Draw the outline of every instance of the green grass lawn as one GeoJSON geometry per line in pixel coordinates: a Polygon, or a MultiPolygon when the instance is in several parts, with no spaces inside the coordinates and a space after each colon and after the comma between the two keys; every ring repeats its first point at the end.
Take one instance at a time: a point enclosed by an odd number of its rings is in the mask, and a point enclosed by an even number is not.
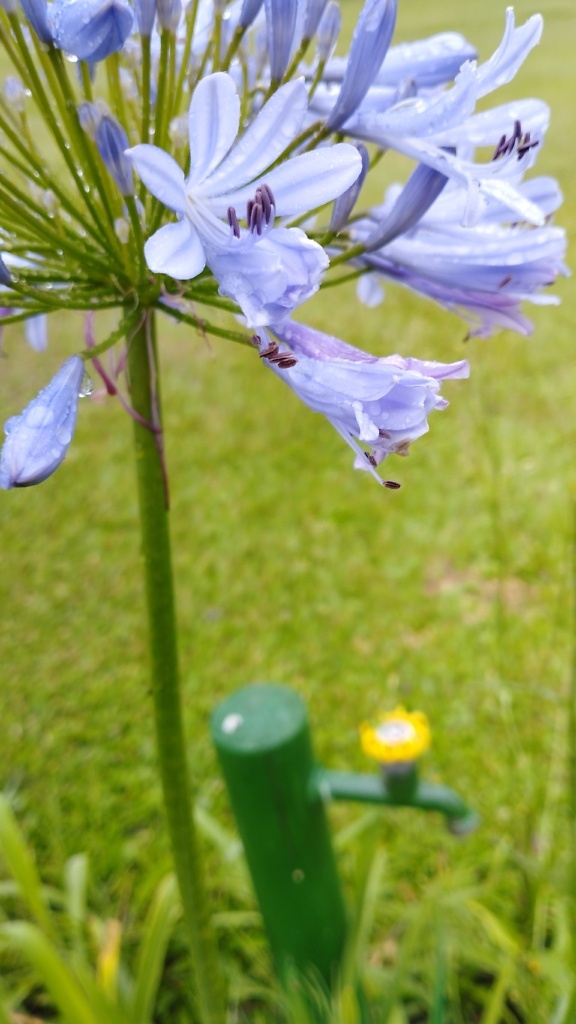
{"type": "MultiPolygon", "coordinates": [[[[187,327],[161,324],[161,351],[183,683],[191,762],[201,803],[233,829],[208,730],[209,712],[223,697],[249,681],[270,680],[294,686],[308,701],[319,759],[333,767],[370,770],[359,749],[357,726],[364,717],[400,702],[428,713],[434,735],[424,772],[457,788],[482,816],[480,829],[466,840],[453,839],[434,815],[423,824],[415,812],[382,813],[380,838],[391,863],[390,901],[383,902],[375,948],[384,941],[399,901],[409,906],[435,887],[458,890],[462,878],[489,879],[489,899],[511,928],[522,928],[529,917],[517,862],[543,844],[542,812],[551,808],[550,776],[562,810],[567,699],[570,679],[576,423],[575,303],[570,279],[557,287],[562,306],[532,309],[535,332],[529,340],[508,333],[466,343],[463,322],[390,285],[383,305],[371,311],[357,305],[353,285],[319,294],[299,316],[373,352],[471,360],[472,379],[443,386],[450,409],[430,416],[430,433],[414,446],[410,459],[387,463],[387,474],[403,484],[397,493],[379,489],[369,475],[352,471],[351,454],[327,422],[309,411],[261,365],[255,352],[220,340],[208,344],[187,327]]],[[[154,754],[130,421],[115,401],[82,401],[75,440],[62,469],[42,486],[3,494],[0,503],[0,719],[2,726],[0,785],[15,795],[15,805],[48,881],[56,878],[66,857],[83,850],[90,855],[93,903],[101,913],[122,917],[131,899],[140,907],[169,865],[154,754]]],[[[575,225],[573,108],[576,34],[571,0],[542,0],[544,41],[501,97],[539,95],[552,105],[552,125],[537,170],[558,177],[567,197],[558,219],[572,233],[575,225]]],[[[28,351],[18,327],[6,329],[0,381],[1,418],[19,411],[67,355],[83,347],[80,319],[72,315],[50,323],[50,349],[41,356],[28,351]]],[[[461,31],[487,56],[500,40],[505,5],[403,0],[397,41],[451,28],[461,31]]],[[[333,816],[338,827],[358,819],[362,809],[339,806],[333,816]]],[[[226,885],[213,852],[215,892],[226,885]]],[[[523,0],[515,8],[521,22],[534,6],[523,0]]],[[[560,824],[553,837],[561,853],[566,830],[560,824]]],[[[351,854],[342,864],[349,882],[355,873],[351,854]]],[[[358,5],[343,4],[349,24],[358,5]]]]}

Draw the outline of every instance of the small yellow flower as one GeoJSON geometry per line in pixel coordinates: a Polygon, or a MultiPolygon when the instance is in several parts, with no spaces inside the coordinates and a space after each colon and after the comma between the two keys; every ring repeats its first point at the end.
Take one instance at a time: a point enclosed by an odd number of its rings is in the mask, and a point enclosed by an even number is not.
{"type": "Polygon", "coordinates": [[[427,717],[420,711],[408,712],[400,705],[393,711],[383,715],[375,725],[364,723],[360,726],[361,745],[365,754],[384,764],[415,761],[430,746],[431,738],[427,717]]]}

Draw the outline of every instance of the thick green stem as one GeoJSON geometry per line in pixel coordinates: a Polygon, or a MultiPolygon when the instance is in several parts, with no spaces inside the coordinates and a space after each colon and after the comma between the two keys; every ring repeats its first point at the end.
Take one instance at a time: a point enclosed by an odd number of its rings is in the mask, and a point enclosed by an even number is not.
{"type": "Polygon", "coordinates": [[[155,429],[150,429],[135,420],[134,433],[146,591],[149,622],[149,638],[152,666],[152,686],[158,758],[165,806],[175,865],[191,949],[198,1006],[202,1024],[220,1024],[224,1019],[224,999],[216,945],[210,922],[209,907],[192,811],[192,801],[185,747],[178,668],[177,641],[166,492],[159,429],[158,369],[155,348],[153,311],[147,309],[141,323],[129,340],[128,363],[132,404],[135,412],[155,429]]]}

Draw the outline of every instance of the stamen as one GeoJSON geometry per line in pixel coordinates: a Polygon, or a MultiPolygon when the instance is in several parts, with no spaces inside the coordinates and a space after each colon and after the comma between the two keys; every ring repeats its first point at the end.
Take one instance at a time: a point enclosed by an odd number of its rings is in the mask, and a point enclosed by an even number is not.
{"type": "MultiPolygon", "coordinates": [[[[297,364],[297,359],[292,353],[280,350],[278,345],[275,341],[271,341],[267,348],[260,352],[260,358],[266,358],[270,362],[282,369],[287,369],[291,368],[297,364]]],[[[261,340],[257,335],[253,335],[251,340],[253,344],[259,347],[261,340]]]]}
{"type": "Polygon", "coordinates": [[[248,201],[246,217],[248,226],[250,231],[260,236],[263,232],[264,225],[269,226],[273,220],[275,215],[275,200],[271,189],[268,185],[264,184],[262,186],[258,186],[255,193],[254,199],[248,201]]]}
{"type": "Polygon", "coordinates": [[[531,140],[529,131],[523,135],[520,120],[515,120],[513,130],[509,140],[506,135],[502,135],[492,157],[493,161],[501,157],[512,153],[516,146],[518,159],[520,159],[532,148],[539,144],[538,140],[531,140]]]}
{"type": "Polygon", "coordinates": [[[261,343],[261,339],[257,334],[253,334],[250,339],[251,344],[256,347],[259,348],[259,347],[261,343]]]}
{"type": "Polygon", "coordinates": [[[530,132],[527,132],[523,139],[519,144],[517,151],[518,159],[520,159],[532,148],[536,147],[539,143],[537,139],[531,140],[530,136],[530,132]]]}
{"type": "Polygon", "coordinates": [[[400,483],[390,480],[383,480],[382,482],[383,486],[389,489],[398,489],[402,486],[400,483]]]}
{"type": "Polygon", "coordinates": [[[256,232],[259,236],[262,234],[263,216],[263,207],[256,199],[251,210],[249,222],[249,228],[252,233],[256,232]]]}
{"type": "Polygon", "coordinates": [[[375,457],[369,452],[364,450],[364,454],[370,465],[375,468],[377,467],[377,462],[375,457]]]}
{"type": "Polygon", "coordinates": [[[234,207],[229,207],[227,213],[228,218],[228,222],[232,230],[234,238],[240,238],[240,229],[238,220],[236,212],[234,207]]]}

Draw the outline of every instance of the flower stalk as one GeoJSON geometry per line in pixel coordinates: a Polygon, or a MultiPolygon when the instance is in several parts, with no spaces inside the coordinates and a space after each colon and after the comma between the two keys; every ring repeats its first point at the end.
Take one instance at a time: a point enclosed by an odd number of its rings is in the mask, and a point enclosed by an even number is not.
{"type": "MultiPolygon", "coordinates": [[[[186,754],[180,692],[177,640],[166,487],[160,436],[134,419],[134,445],[138,486],[142,546],[148,615],[154,713],[158,761],[167,820],[190,946],[198,1007],[203,1024],[219,1024],[224,1018],[224,998],[216,945],[210,922],[208,900],[192,810],[192,797],[186,754]]],[[[128,343],[128,367],[133,410],[148,423],[159,426],[158,370],[154,332],[154,312],[147,309],[128,343]]]]}

